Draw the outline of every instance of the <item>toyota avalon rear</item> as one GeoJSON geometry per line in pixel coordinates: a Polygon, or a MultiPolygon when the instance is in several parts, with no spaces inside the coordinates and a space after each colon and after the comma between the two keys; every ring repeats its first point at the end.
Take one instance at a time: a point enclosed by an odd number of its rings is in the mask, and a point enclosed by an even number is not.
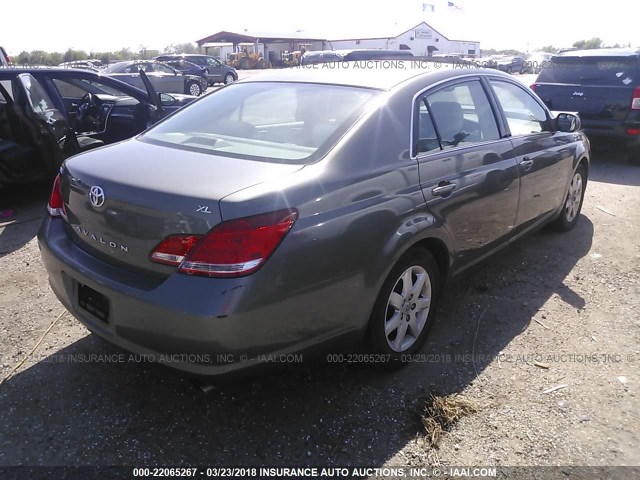
{"type": "Polygon", "coordinates": [[[371,99],[381,93],[377,90],[306,84],[250,83],[232,85],[196,102],[135,139],[67,160],[55,181],[44,222],[39,233],[42,255],[53,291],[68,310],[96,334],[124,348],[194,373],[211,374],[225,373],[256,362],[259,354],[284,354],[303,350],[349,331],[349,326],[335,321],[315,321],[318,298],[295,288],[305,259],[300,245],[308,241],[309,218],[301,219],[295,199],[278,194],[280,186],[304,176],[304,168],[322,156],[354,125],[371,99]],[[329,122],[309,128],[310,118],[317,113],[317,105],[333,111],[329,122]]]}

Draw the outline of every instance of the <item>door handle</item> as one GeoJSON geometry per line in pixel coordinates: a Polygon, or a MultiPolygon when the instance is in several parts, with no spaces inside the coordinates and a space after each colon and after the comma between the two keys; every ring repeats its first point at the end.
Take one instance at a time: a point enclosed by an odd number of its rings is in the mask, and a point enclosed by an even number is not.
{"type": "Polygon", "coordinates": [[[443,197],[448,195],[455,189],[456,185],[456,184],[448,182],[440,182],[438,186],[434,188],[433,188],[431,192],[433,196],[439,196],[443,197]]]}
{"type": "Polygon", "coordinates": [[[534,162],[528,157],[524,157],[522,161],[519,164],[525,171],[529,171],[532,167],[534,162]]]}

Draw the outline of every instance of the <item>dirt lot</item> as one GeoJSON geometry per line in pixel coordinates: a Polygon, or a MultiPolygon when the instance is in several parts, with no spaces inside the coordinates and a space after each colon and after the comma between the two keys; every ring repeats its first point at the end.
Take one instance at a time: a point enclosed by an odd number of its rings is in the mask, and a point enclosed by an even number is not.
{"type": "MultiPolygon", "coordinates": [[[[425,359],[395,373],[381,373],[359,365],[313,365],[237,383],[218,385],[206,396],[182,375],[155,365],[114,361],[121,351],[96,338],[67,315],[45,337],[36,351],[0,389],[0,465],[150,465],[224,464],[229,465],[504,465],[640,465],[640,206],[640,168],[622,164],[610,153],[596,151],[581,220],[569,234],[541,232],[513,246],[477,271],[451,286],[440,306],[438,320],[424,351],[425,359]],[[431,394],[459,393],[477,404],[480,411],[461,420],[441,441],[439,449],[429,449],[423,441],[420,414],[425,400],[431,394]],[[562,385],[566,387],[549,393],[544,391],[562,385]],[[112,357],[92,359],[91,353],[112,357]]],[[[49,185],[2,192],[0,210],[13,208],[16,222],[0,228],[0,379],[25,357],[63,309],[49,289],[39,255],[35,235],[49,185]]]]}

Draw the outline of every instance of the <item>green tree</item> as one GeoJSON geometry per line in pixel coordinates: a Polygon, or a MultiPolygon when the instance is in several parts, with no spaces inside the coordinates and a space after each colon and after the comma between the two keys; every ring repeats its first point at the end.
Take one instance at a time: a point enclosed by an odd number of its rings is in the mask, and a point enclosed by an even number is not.
{"type": "Polygon", "coordinates": [[[573,46],[579,50],[592,49],[602,48],[603,41],[598,37],[594,37],[588,40],[579,40],[574,42],[573,46]]]}
{"type": "Polygon", "coordinates": [[[79,60],[83,60],[89,58],[87,52],[82,50],[75,50],[70,48],[64,53],[63,57],[63,61],[66,62],[70,62],[79,60]]]}
{"type": "Polygon", "coordinates": [[[198,53],[198,49],[196,45],[192,43],[183,43],[181,44],[175,44],[169,45],[164,48],[164,53],[173,54],[191,54],[198,53]]]}
{"type": "Polygon", "coordinates": [[[556,53],[559,49],[556,47],[552,45],[547,45],[540,48],[540,51],[551,53],[556,53]]]}

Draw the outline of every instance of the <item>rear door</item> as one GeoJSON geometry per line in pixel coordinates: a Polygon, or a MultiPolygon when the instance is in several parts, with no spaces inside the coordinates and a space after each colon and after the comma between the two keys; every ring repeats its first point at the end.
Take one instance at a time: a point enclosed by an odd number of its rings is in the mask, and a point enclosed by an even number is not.
{"type": "Polygon", "coordinates": [[[624,122],[629,113],[634,88],[640,85],[638,57],[561,57],[555,57],[541,72],[535,84],[535,91],[547,106],[551,110],[578,112],[586,129],[594,128],[603,130],[603,134],[624,122]]]}
{"type": "Polygon", "coordinates": [[[518,167],[513,157],[512,144],[507,138],[502,138],[495,115],[495,109],[478,77],[444,85],[419,96],[414,107],[414,147],[418,160],[421,185],[428,208],[444,225],[454,242],[456,270],[487,255],[490,251],[508,238],[515,225],[518,197],[518,167]]]}
{"type": "Polygon", "coordinates": [[[508,130],[520,172],[520,194],[516,227],[524,228],[558,209],[564,199],[573,164],[573,152],[567,146],[566,136],[558,134],[552,130],[549,114],[528,89],[518,83],[496,78],[489,81],[504,115],[503,120],[508,130]]]}

